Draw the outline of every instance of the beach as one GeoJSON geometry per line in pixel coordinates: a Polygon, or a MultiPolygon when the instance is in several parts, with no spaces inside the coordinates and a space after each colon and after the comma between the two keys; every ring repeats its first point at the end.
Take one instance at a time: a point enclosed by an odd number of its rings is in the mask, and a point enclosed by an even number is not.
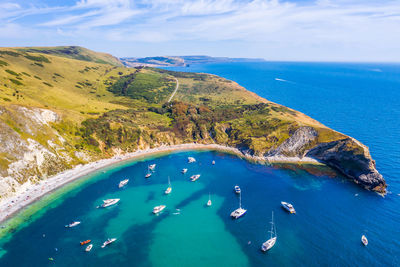
{"type": "Polygon", "coordinates": [[[268,157],[260,157],[244,154],[239,149],[215,144],[202,144],[190,143],[185,144],[166,146],[162,146],[155,148],[151,148],[115,156],[107,159],[103,159],[83,165],[78,165],[71,169],[65,171],[34,184],[27,182],[20,186],[13,195],[6,197],[0,201],[0,223],[2,223],[17,213],[22,209],[38,200],[45,195],[73,181],[105,167],[128,160],[151,155],[176,151],[193,150],[214,150],[223,152],[233,154],[246,159],[262,163],[297,163],[322,164],[314,159],[307,157],[302,158],[296,157],[284,157],[280,156],[268,157]]]}

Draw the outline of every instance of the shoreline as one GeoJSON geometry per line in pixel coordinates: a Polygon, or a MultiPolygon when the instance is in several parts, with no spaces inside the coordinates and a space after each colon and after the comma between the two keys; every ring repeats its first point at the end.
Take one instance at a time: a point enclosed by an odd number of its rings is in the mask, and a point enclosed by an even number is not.
{"type": "Polygon", "coordinates": [[[156,148],[141,150],[121,155],[117,155],[111,158],[103,159],[83,165],[78,165],[71,169],[64,171],[46,179],[36,184],[31,184],[30,182],[26,182],[18,188],[16,193],[0,200],[0,222],[1,224],[15,216],[23,209],[39,200],[44,196],[78,179],[88,175],[94,172],[112,165],[137,158],[169,152],[192,150],[219,151],[235,155],[242,158],[255,162],[271,164],[276,163],[301,163],[322,165],[323,164],[312,158],[284,157],[280,156],[268,157],[258,157],[247,154],[243,154],[239,149],[215,144],[202,144],[190,143],[186,144],[164,146],[160,146],[156,148]]]}

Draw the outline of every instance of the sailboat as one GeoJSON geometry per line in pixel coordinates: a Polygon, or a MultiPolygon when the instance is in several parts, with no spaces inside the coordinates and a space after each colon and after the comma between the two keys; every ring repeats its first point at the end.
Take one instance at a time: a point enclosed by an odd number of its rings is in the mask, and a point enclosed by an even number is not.
{"type": "Polygon", "coordinates": [[[165,194],[170,194],[172,190],[171,183],[170,182],[170,178],[168,175],[168,187],[165,191],[165,194]]]}
{"type": "Polygon", "coordinates": [[[241,203],[241,194],[239,194],[239,208],[233,211],[230,215],[232,218],[237,219],[242,216],[247,212],[247,210],[242,208],[241,203]]]}
{"type": "Polygon", "coordinates": [[[277,236],[274,222],[273,217],[273,211],[272,214],[271,229],[270,233],[271,233],[270,239],[263,243],[261,247],[261,250],[264,252],[268,251],[270,249],[275,245],[277,238],[277,236]]]}
{"type": "Polygon", "coordinates": [[[209,195],[209,199],[207,203],[207,206],[211,206],[212,204],[212,202],[210,196],[210,192],[209,195]]]}

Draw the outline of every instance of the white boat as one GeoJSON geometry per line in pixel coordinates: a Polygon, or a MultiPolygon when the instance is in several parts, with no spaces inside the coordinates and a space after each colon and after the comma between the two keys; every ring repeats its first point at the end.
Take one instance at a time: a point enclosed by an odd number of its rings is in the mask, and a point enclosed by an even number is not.
{"type": "Polygon", "coordinates": [[[108,200],[103,200],[103,204],[100,206],[103,208],[117,204],[120,200],[121,199],[106,199],[108,200]]]}
{"type": "Polygon", "coordinates": [[[103,248],[112,243],[116,241],[118,239],[114,238],[110,238],[112,239],[109,238],[108,240],[105,241],[101,247],[102,248],[103,248]]]}
{"type": "Polygon", "coordinates": [[[89,244],[85,249],[86,252],[92,251],[91,250],[93,246],[93,244],[89,244]]]}
{"type": "Polygon", "coordinates": [[[149,172],[145,175],[145,178],[150,178],[152,174],[149,172]]]}
{"type": "Polygon", "coordinates": [[[239,186],[237,184],[234,188],[235,193],[240,194],[241,192],[241,190],[239,186]]]}
{"type": "Polygon", "coordinates": [[[284,209],[291,213],[295,214],[296,212],[292,204],[282,201],[281,204],[284,209]]]}
{"type": "Polygon", "coordinates": [[[215,161],[213,159],[212,164],[213,165],[215,165],[215,161]]]}
{"type": "Polygon", "coordinates": [[[200,174],[196,174],[198,175],[192,175],[190,178],[192,182],[193,182],[200,178],[200,174]]]}
{"type": "Polygon", "coordinates": [[[184,174],[186,173],[188,169],[186,168],[184,168],[184,170],[183,168],[181,172],[184,174]]]}
{"type": "Polygon", "coordinates": [[[171,183],[170,182],[170,178],[168,175],[168,187],[165,191],[165,194],[170,194],[172,190],[171,183]]]}
{"type": "Polygon", "coordinates": [[[207,203],[208,204],[206,205],[210,207],[212,204],[211,198],[210,197],[210,193],[209,195],[209,199],[207,203]]]}
{"type": "Polygon", "coordinates": [[[148,169],[152,171],[154,171],[154,170],[156,166],[156,164],[152,164],[148,166],[148,169]]]}
{"type": "Polygon", "coordinates": [[[127,179],[120,181],[120,182],[118,186],[120,188],[124,187],[129,181],[129,179],[127,179]]]}
{"type": "Polygon", "coordinates": [[[239,208],[233,211],[230,215],[232,218],[237,219],[244,215],[247,211],[247,210],[242,208],[241,203],[241,193],[239,196],[239,208]]]}
{"type": "Polygon", "coordinates": [[[361,241],[365,247],[366,246],[368,245],[368,240],[365,235],[362,235],[361,240],[361,241]]]}
{"type": "Polygon", "coordinates": [[[188,163],[192,163],[196,162],[196,159],[193,157],[188,157],[188,163]]]}
{"type": "Polygon", "coordinates": [[[67,228],[71,228],[76,226],[80,224],[82,222],[78,221],[75,221],[67,225],[64,226],[67,228]]]}
{"type": "Polygon", "coordinates": [[[264,252],[268,251],[270,249],[275,245],[277,238],[276,229],[274,223],[273,216],[273,212],[272,212],[271,229],[270,233],[271,233],[270,239],[269,239],[265,242],[262,244],[261,249],[264,252]]]}
{"type": "Polygon", "coordinates": [[[166,208],[166,206],[164,205],[160,205],[153,208],[153,213],[156,214],[157,214],[166,208]]]}

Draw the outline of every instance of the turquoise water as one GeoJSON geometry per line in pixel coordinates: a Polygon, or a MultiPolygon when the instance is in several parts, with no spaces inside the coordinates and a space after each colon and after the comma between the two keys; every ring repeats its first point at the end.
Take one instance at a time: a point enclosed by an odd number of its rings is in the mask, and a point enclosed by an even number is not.
{"type": "Polygon", "coordinates": [[[58,199],[59,205],[47,208],[43,216],[31,220],[27,226],[13,233],[11,239],[1,245],[4,253],[0,260],[0,266],[116,266],[291,266],[295,265],[398,266],[400,262],[400,210],[400,182],[400,123],[400,69],[397,65],[274,63],[227,64],[195,65],[187,70],[214,73],[236,81],[264,97],[299,110],[342,132],[353,136],[368,145],[380,171],[386,178],[392,193],[383,198],[374,193],[366,191],[340,177],[314,176],[300,169],[286,170],[250,163],[230,155],[214,152],[183,152],[126,164],[99,174],[89,183],[84,184],[58,199]],[[274,213],[278,236],[276,246],[265,255],[258,248],[268,237],[269,223],[272,209],[274,213]],[[228,214],[238,206],[238,198],[232,191],[235,184],[241,185],[243,193],[243,205],[249,212],[239,220],[231,220],[228,214]],[[117,206],[104,209],[95,209],[105,198],[122,198],[117,206]],[[293,203],[297,211],[297,215],[290,215],[279,207],[282,200],[293,203]],[[85,253],[78,242],[91,238],[94,246],[90,253],[85,253]],[[156,171],[150,179],[145,179],[147,164],[157,163],[156,171]],[[152,207],[161,204],[168,206],[160,216],[151,215],[152,207]],[[99,247],[107,237],[117,237],[118,241],[103,249],[99,247]],[[82,225],[65,230],[64,225],[74,220],[82,221],[82,225]],[[166,186],[170,175],[173,189],[169,196],[163,194],[166,186]],[[118,181],[130,177],[130,183],[122,190],[118,189],[118,181]],[[367,248],[361,245],[360,236],[366,234],[370,242],[367,248]],[[201,173],[200,179],[193,183],[188,180],[189,175],[201,173]],[[187,164],[187,156],[196,156],[197,163],[187,164]],[[213,207],[206,207],[209,191],[213,202],[213,207]],[[190,170],[184,176],[179,171],[186,166],[190,170]],[[285,83],[274,78],[285,79],[285,83]],[[213,159],[217,165],[210,165],[213,159]]]}

